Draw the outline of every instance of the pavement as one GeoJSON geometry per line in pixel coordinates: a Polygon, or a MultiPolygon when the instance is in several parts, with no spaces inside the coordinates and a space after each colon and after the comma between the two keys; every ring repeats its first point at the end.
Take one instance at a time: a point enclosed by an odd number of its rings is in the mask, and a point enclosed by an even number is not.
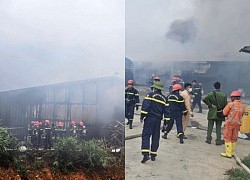
{"type": "MultiPolygon", "coordinates": [[[[188,127],[185,133],[188,139],[184,140],[185,144],[180,144],[179,140],[176,136],[176,132],[175,125],[171,132],[170,132],[167,140],[162,138],[160,140],[160,146],[158,150],[158,155],[155,162],[150,160],[143,164],[141,163],[142,157],[140,150],[141,142],[141,137],[126,140],[126,160],[125,158],[126,167],[125,171],[126,179],[131,180],[135,179],[180,180],[207,180],[205,179],[214,180],[224,180],[229,178],[225,173],[228,169],[239,167],[234,158],[225,158],[220,156],[220,153],[224,151],[224,145],[220,146],[215,146],[215,133],[212,134],[213,137],[212,144],[205,143],[206,135],[206,131],[200,129],[206,129],[207,125],[207,110],[203,110],[203,113],[196,113],[197,109],[195,109],[194,118],[191,119],[191,125],[199,128],[194,128],[188,127]]],[[[132,130],[127,125],[125,128],[125,137],[141,134],[143,125],[139,120],[140,110],[135,113],[134,125],[132,130]]],[[[236,150],[237,155],[242,159],[249,154],[250,141],[239,139],[237,143],[236,150]]]]}

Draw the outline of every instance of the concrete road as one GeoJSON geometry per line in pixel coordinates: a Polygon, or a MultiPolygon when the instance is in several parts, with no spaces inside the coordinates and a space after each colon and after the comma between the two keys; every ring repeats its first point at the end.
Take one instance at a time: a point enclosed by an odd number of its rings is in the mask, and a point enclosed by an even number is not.
{"type": "MultiPolygon", "coordinates": [[[[169,135],[169,139],[160,139],[160,145],[155,162],[148,160],[145,165],[141,163],[142,157],[140,150],[141,142],[141,138],[137,138],[129,140],[126,140],[126,179],[129,180],[137,179],[178,180],[203,180],[201,179],[218,180],[226,179],[229,177],[224,173],[233,167],[239,167],[234,159],[224,158],[219,155],[224,149],[224,145],[220,146],[215,146],[215,132],[213,135],[213,139],[210,145],[205,143],[206,131],[192,128],[190,126],[185,133],[188,138],[184,144],[180,144],[179,140],[176,136],[176,130],[174,128],[169,135]]],[[[244,140],[239,140],[236,149],[236,153],[241,159],[249,154],[250,141],[244,140]]],[[[195,113],[195,116],[192,120],[192,125],[207,128],[207,122],[206,118],[207,114],[207,110],[202,114],[195,113]]],[[[139,115],[135,115],[134,127],[131,131],[126,125],[126,137],[137,134],[140,134],[142,130],[142,123],[139,122],[139,115]]]]}

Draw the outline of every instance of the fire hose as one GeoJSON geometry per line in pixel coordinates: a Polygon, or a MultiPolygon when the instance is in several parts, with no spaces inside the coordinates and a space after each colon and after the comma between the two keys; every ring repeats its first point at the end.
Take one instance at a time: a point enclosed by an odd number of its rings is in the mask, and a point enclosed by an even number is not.
{"type": "MultiPolygon", "coordinates": [[[[250,174],[250,169],[243,163],[242,163],[240,159],[234,151],[234,158],[239,165],[246,171],[250,174]]],[[[128,140],[138,138],[142,136],[141,132],[140,134],[132,135],[125,137],[125,140],[128,140]]],[[[207,129],[202,127],[198,127],[195,129],[207,131],[207,129]]]]}

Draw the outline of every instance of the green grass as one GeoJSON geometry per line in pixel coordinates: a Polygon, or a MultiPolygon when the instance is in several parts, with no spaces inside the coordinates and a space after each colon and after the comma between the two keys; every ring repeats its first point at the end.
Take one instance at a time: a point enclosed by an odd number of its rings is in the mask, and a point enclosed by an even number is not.
{"type": "Polygon", "coordinates": [[[229,179],[230,180],[249,180],[250,178],[250,174],[243,169],[235,168],[231,168],[233,169],[228,170],[226,173],[230,176],[229,179]]]}
{"type": "Polygon", "coordinates": [[[74,138],[70,137],[69,138],[65,138],[59,139],[58,140],[55,145],[54,158],[53,166],[55,171],[61,171],[65,173],[76,170],[77,169],[86,169],[90,171],[95,169],[98,168],[104,168],[110,165],[111,161],[113,160],[105,147],[103,142],[101,141],[91,140],[87,141],[77,142],[74,138]]]}
{"type": "Polygon", "coordinates": [[[243,159],[242,162],[243,163],[249,168],[250,168],[250,155],[249,155],[243,159]]]}

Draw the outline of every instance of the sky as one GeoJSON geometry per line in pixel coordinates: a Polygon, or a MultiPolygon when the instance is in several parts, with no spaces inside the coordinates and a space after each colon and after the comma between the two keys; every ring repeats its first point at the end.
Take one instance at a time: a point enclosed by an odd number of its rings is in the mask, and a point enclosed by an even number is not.
{"type": "Polygon", "coordinates": [[[78,80],[115,75],[124,79],[125,35],[125,2],[114,0],[77,0],[71,1],[67,0],[63,1],[59,0],[1,0],[0,5],[0,91],[10,90],[78,80]]]}
{"type": "Polygon", "coordinates": [[[250,54],[242,53],[238,51],[243,47],[250,44],[250,38],[249,34],[250,28],[250,1],[248,0],[186,0],[126,0],[125,22],[126,24],[125,36],[126,42],[126,57],[136,61],[148,61],[157,64],[161,64],[168,61],[194,61],[249,60],[250,54]]]}

